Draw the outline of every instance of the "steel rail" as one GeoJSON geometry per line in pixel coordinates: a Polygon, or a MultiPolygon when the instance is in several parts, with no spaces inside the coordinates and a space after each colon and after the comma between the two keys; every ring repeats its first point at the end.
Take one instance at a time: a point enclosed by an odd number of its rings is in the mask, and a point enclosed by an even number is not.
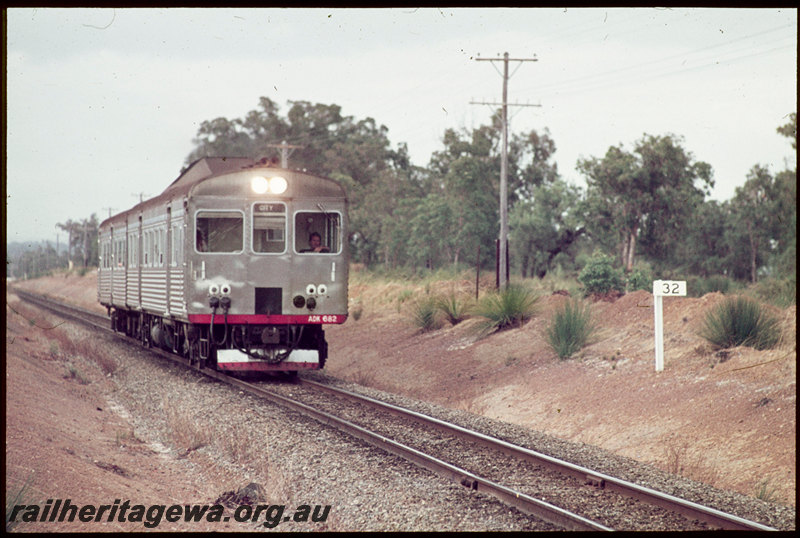
{"type": "Polygon", "coordinates": [[[215,371],[203,371],[210,376],[290,408],[304,415],[309,416],[326,425],[332,426],[371,445],[416,464],[443,477],[448,478],[471,489],[488,493],[527,514],[533,515],[551,523],[573,530],[612,531],[613,529],[551,504],[516,491],[470,472],[420,451],[362,427],[349,421],[313,407],[215,371]]]}
{"type": "Polygon", "coordinates": [[[514,457],[545,466],[560,473],[593,483],[601,487],[686,516],[725,530],[747,530],[776,531],[777,529],[681,498],[602,473],[478,432],[432,417],[343,389],[300,378],[300,383],[312,386],[319,389],[378,407],[426,425],[434,427],[460,437],[506,453],[514,457]]]}
{"type": "Polygon", "coordinates": [[[74,320],[86,322],[91,318],[94,325],[104,329],[111,330],[108,324],[109,318],[102,314],[85,309],[59,300],[49,296],[31,292],[14,287],[9,289],[9,291],[28,301],[48,309],[58,314],[74,320]]]}
{"type": "MultiPolygon", "coordinates": [[[[537,499],[487,479],[353,423],[324,411],[256,386],[218,371],[205,368],[198,369],[187,359],[156,348],[148,349],[161,357],[183,364],[215,379],[293,410],[383,450],[475,491],[480,491],[491,495],[527,514],[570,530],[609,531],[615,530],[606,526],[542,500],[537,499]]],[[[22,291],[18,295],[49,309],[60,315],[65,315],[85,323],[87,316],[97,320],[104,319],[100,315],[48,297],[44,297],[30,292],[22,291]],[[80,311],[85,317],[69,314],[70,309],[80,311]]],[[[110,328],[94,320],[93,325],[112,332],[110,328]]],[[[114,332],[126,341],[131,341],[121,333],[114,332]]]]}

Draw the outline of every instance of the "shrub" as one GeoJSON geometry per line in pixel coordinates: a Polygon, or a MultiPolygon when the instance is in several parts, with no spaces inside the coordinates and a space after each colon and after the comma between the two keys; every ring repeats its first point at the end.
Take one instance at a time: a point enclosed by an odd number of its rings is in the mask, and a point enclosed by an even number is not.
{"type": "Polygon", "coordinates": [[[796,303],[796,276],[788,277],[773,277],[762,280],[752,287],[751,292],[758,298],[763,301],[781,308],[785,308],[796,303]]]}
{"type": "Polygon", "coordinates": [[[565,275],[558,265],[555,270],[547,273],[544,278],[537,280],[541,290],[547,294],[560,293],[566,292],[569,296],[575,296],[582,293],[581,286],[574,275],[565,275]]]}
{"type": "Polygon", "coordinates": [[[727,293],[733,292],[741,287],[732,279],[723,275],[713,275],[706,277],[689,277],[687,280],[687,288],[690,296],[697,297],[701,297],[706,294],[714,292],[727,293]]]}
{"type": "Polygon", "coordinates": [[[413,296],[414,293],[413,290],[408,289],[404,289],[398,294],[397,298],[398,306],[402,304],[413,296]]]}
{"type": "Polygon", "coordinates": [[[437,329],[441,326],[441,321],[437,315],[438,311],[435,297],[426,296],[421,299],[416,301],[411,304],[410,308],[412,323],[424,332],[431,331],[437,329]]]}
{"type": "Polygon", "coordinates": [[[515,326],[520,326],[533,316],[536,304],[540,297],[530,289],[517,285],[508,285],[504,290],[486,295],[480,301],[476,309],[477,314],[488,319],[491,328],[500,330],[515,326]]]}
{"type": "Polygon", "coordinates": [[[451,325],[456,325],[466,318],[470,309],[471,302],[468,298],[461,296],[452,290],[448,295],[443,295],[436,298],[435,302],[437,307],[444,315],[451,325]]]}
{"type": "Polygon", "coordinates": [[[599,294],[603,295],[614,291],[619,292],[624,292],[624,283],[621,271],[613,267],[613,261],[611,257],[598,252],[591,257],[579,275],[578,279],[584,287],[585,294],[599,294]]]}
{"type": "Polygon", "coordinates": [[[706,314],[700,336],[719,348],[728,348],[743,345],[760,350],[774,348],[780,339],[781,331],[778,318],[769,314],[760,304],[752,300],[741,296],[727,298],[706,314]]]}
{"type": "Polygon", "coordinates": [[[595,328],[592,322],[590,309],[589,305],[577,299],[569,299],[556,312],[551,323],[546,331],[547,342],[557,354],[560,359],[566,359],[579,350],[585,345],[595,328]]]}
{"type": "Polygon", "coordinates": [[[636,267],[627,275],[626,284],[626,288],[628,292],[632,292],[638,290],[652,291],[652,286],[653,278],[652,273],[648,268],[642,267],[636,267]]]}

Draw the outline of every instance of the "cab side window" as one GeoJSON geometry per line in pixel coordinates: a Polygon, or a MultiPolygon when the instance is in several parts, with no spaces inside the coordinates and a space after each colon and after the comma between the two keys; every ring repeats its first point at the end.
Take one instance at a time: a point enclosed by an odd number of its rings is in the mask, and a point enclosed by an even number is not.
{"type": "Polygon", "coordinates": [[[341,218],[339,213],[304,211],[295,214],[295,249],[297,253],[318,254],[328,254],[341,252],[341,218]]]}

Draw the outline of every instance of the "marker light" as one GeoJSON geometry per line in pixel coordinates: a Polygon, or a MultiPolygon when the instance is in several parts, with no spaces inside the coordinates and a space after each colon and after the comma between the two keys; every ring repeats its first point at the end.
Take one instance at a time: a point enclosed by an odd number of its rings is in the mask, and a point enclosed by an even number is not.
{"type": "Polygon", "coordinates": [[[269,191],[274,194],[281,194],[285,192],[288,186],[288,183],[286,179],[280,176],[275,176],[269,179],[269,191]]]}
{"type": "Polygon", "coordinates": [[[266,193],[269,189],[270,184],[268,180],[264,177],[260,176],[252,177],[251,183],[251,187],[254,193],[258,194],[262,194],[266,193]]]}

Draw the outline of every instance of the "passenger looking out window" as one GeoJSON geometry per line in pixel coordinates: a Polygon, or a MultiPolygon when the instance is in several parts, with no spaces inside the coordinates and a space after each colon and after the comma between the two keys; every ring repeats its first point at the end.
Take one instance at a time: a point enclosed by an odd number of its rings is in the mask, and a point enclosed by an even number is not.
{"type": "Polygon", "coordinates": [[[338,253],[341,249],[341,230],[340,221],[341,217],[340,213],[326,211],[316,212],[304,211],[296,213],[294,221],[295,225],[294,234],[296,252],[309,254],[316,253],[324,254],[329,253],[338,253]]]}

